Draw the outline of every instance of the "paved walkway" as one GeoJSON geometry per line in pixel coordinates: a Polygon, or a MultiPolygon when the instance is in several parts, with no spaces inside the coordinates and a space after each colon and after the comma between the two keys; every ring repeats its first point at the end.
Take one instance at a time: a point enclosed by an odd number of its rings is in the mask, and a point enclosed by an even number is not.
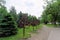
{"type": "Polygon", "coordinates": [[[40,28],[37,32],[39,33],[33,34],[32,33],[32,37],[27,39],[28,40],[60,40],[60,28],[49,28],[45,26],[43,26],[43,27],[40,31],[40,28]]]}
{"type": "Polygon", "coordinates": [[[37,34],[33,35],[32,33],[32,37],[27,40],[48,40],[48,39],[50,32],[54,29],[50,28],[49,28],[45,26],[44,26],[41,30],[39,29],[37,34]]]}
{"type": "Polygon", "coordinates": [[[49,36],[48,40],[60,40],[60,28],[54,28],[56,29],[52,30],[49,36]]]}

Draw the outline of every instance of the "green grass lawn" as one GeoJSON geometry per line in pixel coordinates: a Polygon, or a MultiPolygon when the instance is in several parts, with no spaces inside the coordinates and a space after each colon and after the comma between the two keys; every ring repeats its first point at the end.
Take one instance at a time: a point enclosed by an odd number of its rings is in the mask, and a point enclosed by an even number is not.
{"type": "Polygon", "coordinates": [[[60,25],[59,24],[53,25],[55,24],[43,24],[41,25],[45,25],[50,28],[60,28],[60,25]]]}
{"type": "MultiPolygon", "coordinates": [[[[23,29],[21,28],[20,30],[18,27],[18,31],[17,35],[12,36],[8,37],[0,38],[0,40],[18,40],[22,38],[23,38],[23,29]]],[[[25,38],[27,38],[31,36],[30,33],[33,32],[33,28],[32,26],[27,26],[26,29],[25,34],[25,38]]],[[[41,23],[38,27],[37,25],[37,29],[36,28],[35,26],[34,28],[35,30],[39,29],[42,28],[42,27],[41,23]]]]}
{"type": "Polygon", "coordinates": [[[52,24],[46,24],[47,27],[54,27],[54,25],[52,24]]]}

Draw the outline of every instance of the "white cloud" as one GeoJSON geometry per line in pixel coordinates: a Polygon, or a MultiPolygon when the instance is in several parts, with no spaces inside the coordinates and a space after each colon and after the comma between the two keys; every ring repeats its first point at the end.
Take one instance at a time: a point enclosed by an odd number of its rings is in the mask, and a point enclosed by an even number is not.
{"type": "Polygon", "coordinates": [[[12,6],[16,6],[15,7],[17,11],[18,12],[22,11],[22,12],[26,13],[37,16],[37,17],[41,16],[43,9],[42,4],[43,6],[44,1],[42,0],[6,0],[6,5],[8,9],[12,6]]]}

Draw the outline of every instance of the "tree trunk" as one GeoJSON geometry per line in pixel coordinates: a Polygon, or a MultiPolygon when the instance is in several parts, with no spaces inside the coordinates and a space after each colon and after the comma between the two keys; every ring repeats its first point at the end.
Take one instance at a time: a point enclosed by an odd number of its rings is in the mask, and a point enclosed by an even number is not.
{"type": "Polygon", "coordinates": [[[25,26],[23,29],[23,38],[25,35],[25,26]]]}
{"type": "Polygon", "coordinates": [[[37,25],[36,28],[37,30],[37,25]]]}
{"type": "Polygon", "coordinates": [[[54,25],[56,25],[56,22],[54,22],[54,25]]]}
{"type": "Polygon", "coordinates": [[[33,30],[34,32],[34,28],[33,26],[33,30]]]}

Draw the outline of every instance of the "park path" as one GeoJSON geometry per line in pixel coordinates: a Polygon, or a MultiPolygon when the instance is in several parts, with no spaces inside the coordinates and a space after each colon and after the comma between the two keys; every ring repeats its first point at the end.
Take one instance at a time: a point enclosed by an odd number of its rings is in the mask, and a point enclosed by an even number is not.
{"type": "Polygon", "coordinates": [[[52,30],[49,36],[48,40],[60,40],[60,28],[54,28],[56,29],[52,30]]]}
{"type": "Polygon", "coordinates": [[[32,37],[27,40],[48,40],[48,36],[49,38],[51,31],[55,28],[49,28],[44,25],[43,24],[43,28],[38,30],[37,32],[39,33],[33,34],[32,33],[32,37]]]}
{"type": "Polygon", "coordinates": [[[60,28],[51,28],[47,27],[44,25],[43,24],[43,28],[38,30],[37,33],[33,34],[32,32],[31,37],[31,38],[26,39],[29,40],[60,40],[60,28]]]}

